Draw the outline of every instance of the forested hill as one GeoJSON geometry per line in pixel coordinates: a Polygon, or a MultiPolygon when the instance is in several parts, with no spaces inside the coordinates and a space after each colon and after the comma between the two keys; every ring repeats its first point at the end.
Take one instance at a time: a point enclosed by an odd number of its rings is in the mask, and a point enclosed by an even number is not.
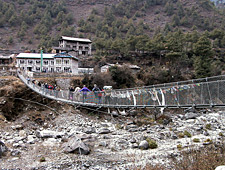
{"type": "MultiPolygon", "coordinates": [[[[87,1],[81,0],[0,0],[0,49],[23,50],[37,50],[42,47],[46,52],[53,46],[57,46],[60,35],[90,38],[93,42],[94,57],[95,61],[99,61],[99,65],[103,64],[108,61],[112,62],[119,59],[125,61],[141,65],[143,67],[147,67],[139,77],[143,79],[149,80],[152,79],[143,77],[149,72],[162,73],[156,69],[170,69],[170,73],[166,72],[161,75],[165,76],[173,74],[177,75],[181,75],[180,70],[191,74],[194,69],[194,75],[198,77],[219,74],[224,71],[225,23],[225,8],[217,8],[213,2],[209,0],[91,0],[87,1]],[[161,65],[159,68],[157,62],[161,65]]],[[[145,84],[150,84],[146,81],[145,84]]]]}
{"type": "Polygon", "coordinates": [[[0,0],[0,48],[23,49],[37,49],[42,46],[46,49],[53,45],[57,45],[57,40],[60,35],[64,35],[84,37],[88,37],[92,39],[99,38],[110,38],[114,39],[118,37],[127,37],[131,35],[138,35],[147,34],[151,36],[160,31],[164,33],[180,28],[183,31],[190,31],[194,29],[201,31],[211,31],[215,28],[224,28],[224,11],[216,9],[213,3],[208,0],[106,0],[93,0],[89,1],[75,0],[27,0],[0,0]]]}

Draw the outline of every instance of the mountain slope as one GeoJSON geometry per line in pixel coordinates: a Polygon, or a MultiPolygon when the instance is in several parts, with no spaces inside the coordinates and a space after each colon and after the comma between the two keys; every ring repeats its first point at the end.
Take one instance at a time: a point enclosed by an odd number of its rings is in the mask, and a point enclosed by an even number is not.
{"type": "MultiPolygon", "coordinates": [[[[105,34],[105,31],[99,30],[99,27],[103,27],[104,21],[108,19],[107,23],[110,29],[114,29],[111,26],[113,20],[117,19],[116,27],[118,28],[122,21],[123,22],[120,29],[113,30],[119,37],[121,32],[126,34],[128,31],[132,34],[133,30],[137,29],[138,24],[143,21],[145,29],[142,32],[152,36],[159,29],[167,29],[170,31],[177,27],[182,29],[184,31],[188,31],[195,25],[199,31],[212,30],[215,28],[220,28],[224,26],[223,15],[219,13],[213,4],[208,0],[158,0],[154,1],[150,0],[130,0],[132,1],[125,0],[117,1],[119,0],[101,1],[93,0],[88,2],[84,1],[76,0],[65,1],[59,0],[54,1],[50,0],[46,1],[30,0],[16,0],[12,4],[10,0],[0,0],[0,6],[1,10],[0,15],[1,20],[0,25],[0,48],[4,49],[27,50],[37,49],[41,47],[48,48],[53,45],[57,45],[57,40],[60,35],[83,36],[88,37],[93,39],[96,35],[96,33],[105,34]],[[88,22],[96,19],[99,23],[97,28],[93,28],[93,22],[88,22]],[[106,9],[109,13],[104,13],[106,9]]],[[[111,38],[115,38],[114,34],[111,38]]]]}

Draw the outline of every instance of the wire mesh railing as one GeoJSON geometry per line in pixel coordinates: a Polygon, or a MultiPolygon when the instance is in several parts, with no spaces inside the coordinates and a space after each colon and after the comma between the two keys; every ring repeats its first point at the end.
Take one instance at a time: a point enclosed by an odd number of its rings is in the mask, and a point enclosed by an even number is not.
{"type": "Polygon", "coordinates": [[[189,107],[193,106],[206,107],[210,106],[225,107],[225,75],[185,81],[156,85],[126,89],[109,90],[94,92],[83,92],[81,91],[71,92],[68,90],[56,90],[45,88],[44,85],[40,86],[27,80],[27,73],[18,70],[18,75],[21,80],[29,87],[33,90],[42,95],[46,97],[64,102],[67,102],[79,105],[86,105],[100,107],[114,107],[118,108],[123,107],[159,107],[163,108],[168,107],[189,107]]]}

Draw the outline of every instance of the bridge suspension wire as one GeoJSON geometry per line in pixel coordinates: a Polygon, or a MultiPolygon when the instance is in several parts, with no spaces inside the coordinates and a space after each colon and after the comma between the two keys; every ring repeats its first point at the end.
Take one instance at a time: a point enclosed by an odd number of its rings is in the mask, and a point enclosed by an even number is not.
{"type": "Polygon", "coordinates": [[[100,91],[96,93],[90,92],[86,95],[79,91],[71,93],[69,90],[54,90],[46,88],[43,85],[39,86],[27,80],[28,74],[24,71],[18,71],[18,76],[29,88],[43,96],[51,99],[60,101],[78,106],[87,107],[93,107],[100,108],[98,107],[113,108],[122,108],[126,109],[131,108],[161,108],[162,111],[165,108],[186,108],[195,107],[199,108],[214,107],[225,107],[225,75],[190,80],[177,82],[167,83],[156,85],[142,87],[138,87],[125,89],[105,90],[105,92],[100,91]],[[107,90],[110,96],[105,95],[107,90]]]}
{"type": "Polygon", "coordinates": [[[11,98],[12,99],[24,101],[32,103],[46,107],[51,110],[57,113],[57,114],[61,114],[57,111],[56,110],[56,109],[50,107],[44,104],[34,101],[21,98],[9,97],[8,95],[7,98],[11,98]]]}

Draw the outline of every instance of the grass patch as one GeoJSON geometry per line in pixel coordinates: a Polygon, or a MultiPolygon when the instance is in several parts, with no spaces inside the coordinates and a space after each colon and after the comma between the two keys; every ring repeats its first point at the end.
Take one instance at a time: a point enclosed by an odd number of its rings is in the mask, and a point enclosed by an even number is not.
{"type": "Polygon", "coordinates": [[[224,135],[221,131],[218,135],[222,137],[224,137],[224,135]]]}
{"type": "Polygon", "coordinates": [[[181,144],[178,144],[177,147],[178,150],[182,150],[182,148],[183,148],[181,144]]]}
{"type": "Polygon", "coordinates": [[[40,162],[45,162],[46,161],[45,157],[41,157],[40,160],[40,162]]]}
{"type": "Polygon", "coordinates": [[[147,138],[146,141],[148,142],[149,146],[150,149],[154,149],[158,147],[158,146],[155,140],[153,140],[149,138],[147,138]]]}
{"type": "Polygon", "coordinates": [[[206,124],[205,127],[206,129],[211,130],[211,124],[206,124]]]}
{"type": "Polygon", "coordinates": [[[181,132],[179,133],[178,134],[179,139],[180,138],[184,138],[184,134],[181,132]]]}
{"type": "Polygon", "coordinates": [[[191,133],[185,130],[184,133],[184,135],[190,138],[191,137],[192,137],[191,133]]]}
{"type": "Polygon", "coordinates": [[[198,143],[200,142],[200,139],[199,138],[195,138],[194,137],[193,142],[198,143]]]}

